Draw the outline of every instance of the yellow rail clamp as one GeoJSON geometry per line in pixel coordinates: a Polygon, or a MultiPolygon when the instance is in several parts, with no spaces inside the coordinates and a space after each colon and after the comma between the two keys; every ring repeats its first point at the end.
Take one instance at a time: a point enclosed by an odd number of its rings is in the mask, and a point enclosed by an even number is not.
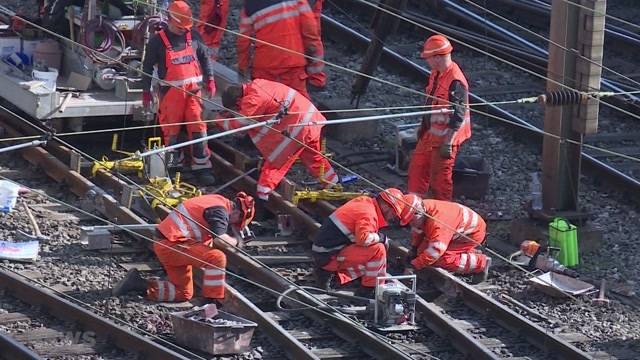
{"type": "Polygon", "coordinates": [[[314,202],[321,200],[329,201],[333,201],[350,200],[357,197],[362,196],[367,196],[370,194],[364,191],[360,192],[346,192],[339,190],[342,188],[334,189],[311,190],[295,191],[293,195],[292,200],[293,204],[296,205],[302,200],[314,202]]]}
{"type": "Polygon", "coordinates": [[[196,187],[190,184],[180,181],[180,173],[176,174],[175,182],[173,182],[168,178],[155,178],[149,179],[150,183],[144,186],[145,192],[142,194],[152,196],[151,206],[154,208],[160,205],[163,205],[172,207],[176,206],[186,199],[192,198],[201,195],[201,191],[196,187]]]}

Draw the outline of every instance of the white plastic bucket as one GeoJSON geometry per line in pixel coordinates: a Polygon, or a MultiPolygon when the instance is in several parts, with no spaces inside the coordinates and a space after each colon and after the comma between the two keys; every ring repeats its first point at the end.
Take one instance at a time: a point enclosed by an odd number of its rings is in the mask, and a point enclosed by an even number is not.
{"type": "Polygon", "coordinates": [[[16,204],[20,188],[20,186],[16,184],[9,181],[4,180],[0,180],[0,212],[7,213],[11,211],[16,204]]]}
{"type": "Polygon", "coordinates": [[[52,92],[56,92],[56,85],[58,74],[58,70],[54,68],[49,68],[49,71],[44,71],[32,70],[32,76],[34,80],[44,81],[45,82],[44,86],[52,92]]]}

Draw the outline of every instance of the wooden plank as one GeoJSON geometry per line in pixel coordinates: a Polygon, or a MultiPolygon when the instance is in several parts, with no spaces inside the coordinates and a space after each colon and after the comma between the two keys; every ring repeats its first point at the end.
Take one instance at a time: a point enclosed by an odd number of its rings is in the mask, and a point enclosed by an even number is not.
{"type": "Polygon", "coordinates": [[[282,246],[303,245],[307,245],[310,243],[307,241],[299,241],[277,240],[272,240],[274,241],[269,240],[265,241],[261,240],[254,240],[245,244],[245,247],[251,248],[254,247],[275,247],[282,246]]]}
{"type": "Polygon", "coordinates": [[[564,339],[564,340],[572,343],[581,342],[588,342],[592,340],[592,339],[585,335],[581,333],[574,332],[572,333],[563,333],[559,334],[560,337],[564,339]]]}
{"type": "Polygon", "coordinates": [[[356,357],[362,357],[365,353],[355,350],[349,350],[330,348],[319,348],[315,349],[312,349],[313,353],[319,357],[323,359],[340,359],[356,357]]]}
{"type": "Polygon", "coordinates": [[[30,317],[22,313],[18,312],[12,312],[10,313],[0,314],[0,325],[10,324],[11,323],[25,321],[30,321],[30,317]]]}
{"type": "Polygon", "coordinates": [[[139,270],[140,271],[154,271],[161,270],[163,269],[162,265],[158,262],[132,262],[130,263],[120,263],[119,265],[125,269],[128,270],[135,268],[139,270]]]}
{"type": "Polygon", "coordinates": [[[335,334],[330,333],[326,332],[319,332],[314,330],[310,328],[311,329],[294,329],[287,331],[298,340],[314,340],[331,338],[335,338],[335,334]]]}
{"type": "Polygon", "coordinates": [[[97,353],[95,348],[89,345],[85,344],[76,344],[57,346],[53,346],[46,344],[36,344],[33,349],[40,355],[44,357],[57,357],[73,355],[91,355],[97,353]]]}
{"type": "Polygon", "coordinates": [[[308,256],[300,256],[296,255],[294,256],[254,256],[254,259],[259,261],[267,265],[282,264],[308,263],[313,262],[312,258],[308,256]]]}
{"type": "Polygon", "coordinates": [[[28,343],[41,340],[60,339],[64,338],[65,334],[62,332],[57,330],[46,328],[40,328],[38,329],[34,329],[24,333],[18,334],[7,334],[17,341],[23,343],[28,343]]]}

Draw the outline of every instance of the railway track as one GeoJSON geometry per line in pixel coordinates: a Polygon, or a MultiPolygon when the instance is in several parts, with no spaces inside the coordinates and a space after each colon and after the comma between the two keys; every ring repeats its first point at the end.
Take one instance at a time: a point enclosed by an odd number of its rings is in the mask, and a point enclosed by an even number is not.
{"type": "MultiPolygon", "coordinates": [[[[635,193],[640,192],[640,175],[638,175],[638,161],[634,159],[640,146],[635,142],[622,148],[613,141],[602,141],[602,139],[625,139],[632,142],[636,139],[629,135],[638,133],[638,123],[635,118],[624,121],[611,110],[601,105],[600,130],[599,134],[585,136],[585,144],[597,146],[610,151],[620,151],[626,158],[584,147],[582,153],[583,163],[587,169],[616,183],[635,193]],[[629,136],[622,135],[627,132],[629,136]]],[[[495,91],[497,85],[492,85],[493,91],[486,92],[485,96],[476,95],[472,84],[470,97],[471,103],[484,104],[473,108],[508,121],[499,121],[500,125],[516,130],[529,138],[542,140],[542,136],[538,131],[542,129],[542,112],[536,108],[511,110],[514,107],[490,105],[491,101],[502,101],[506,95],[511,99],[527,96],[533,93],[543,93],[545,85],[542,81],[526,76],[522,78],[514,77],[520,85],[513,84],[517,90],[513,91],[511,85],[500,86],[505,91],[495,91]],[[522,89],[522,82],[529,91],[522,89]]],[[[426,79],[429,73],[428,69],[423,66],[424,61],[416,57],[418,44],[412,51],[407,51],[407,43],[421,44],[427,35],[424,29],[414,27],[414,33],[387,41],[391,46],[384,48],[381,62],[399,74],[408,76],[414,79],[426,79]]],[[[359,15],[368,11],[353,12],[353,6],[364,6],[357,0],[342,4],[346,9],[333,12],[342,14],[341,19],[349,20],[344,22],[326,14],[322,14],[323,30],[335,42],[364,50],[370,44],[369,31],[361,27],[368,22],[359,15]],[[353,14],[348,18],[345,13],[353,14]],[[351,29],[355,24],[358,29],[351,29]]],[[[496,48],[517,46],[514,51],[509,52],[511,61],[521,59],[518,64],[530,68],[532,62],[546,72],[546,58],[541,62],[544,57],[509,37],[497,38],[491,37],[492,43],[496,44],[496,48]],[[511,39],[512,43],[505,42],[506,38],[511,39]]],[[[418,22],[429,22],[428,26],[459,36],[463,32],[471,36],[470,30],[453,27],[437,18],[438,24],[430,23],[432,19],[410,9],[405,12],[408,17],[418,22]]],[[[481,79],[491,84],[496,81],[486,79],[493,74],[479,74],[476,79],[473,71],[469,70],[468,74],[471,84],[481,79]]],[[[637,106],[625,99],[623,103],[631,107],[627,109],[639,114],[637,106]]],[[[464,49],[463,53],[474,53],[464,49]]]]}
{"type": "MultiPolygon", "coordinates": [[[[431,270],[420,274],[421,281],[435,284],[446,294],[459,294],[455,301],[429,302],[420,298],[417,306],[420,330],[402,338],[403,346],[376,334],[338,313],[328,310],[327,299],[313,296],[302,290],[294,290],[289,294],[310,308],[293,313],[274,308],[274,301],[266,301],[259,293],[249,292],[252,302],[229,286],[230,295],[224,302],[229,309],[259,323],[261,330],[281,346],[287,357],[317,359],[342,357],[363,358],[416,358],[468,356],[484,359],[552,358],[589,359],[595,355],[583,352],[568,340],[581,340],[574,334],[559,335],[548,331],[452,275],[440,270],[431,270]]],[[[279,293],[289,290],[294,286],[308,286],[311,267],[308,251],[309,240],[320,225],[308,214],[295,206],[280,194],[274,193],[267,206],[274,212],[289,214],[305,237],[267,241],[250,246],[248,255],[230,247],[223,249],[228,257],[231,270],[279,293]],[[264,256],[264,249],[274,246],[281,247],[286,255],[276,256],[264,256]]],[[[100,212],[123,223],[144,223],[143,218],[113,201],[123,190],[123,182],[107,172],[100,171],[94,181],[110,194],[100,192],[78,173],[70,172],[66,165],[71,155],[70,150],[51,142],[48,149],[57,156],[53,159],[44,149],[34,148],[23,151],[27,160],[44,167],[49,174],[56,174],[57,180],[67,182],[76,194],[84,195],[91,189],[99,198],[100,212]]],[[[251,159],[224,143],[216,142],[213,158],[217,172],[230,180],[245,171],[235,167],[230,163],[250,163],[251,159]]],[[[318,217],[325,216],[334,209],[329,203],[319,202],[303,208],[318,217]]],[[[243,190],[253,192],[256,182],[247,176],[233,185],[243,190]]],[[[393,245],[390,254],[391,258],[405,256],[406,249],[393,245]]],[[[157,211],[159,217],[167,216],[169,209],[158,206],[157,211]]],[[[21,136],[17,130],[7,130],[9,136],[21,136]]]]}

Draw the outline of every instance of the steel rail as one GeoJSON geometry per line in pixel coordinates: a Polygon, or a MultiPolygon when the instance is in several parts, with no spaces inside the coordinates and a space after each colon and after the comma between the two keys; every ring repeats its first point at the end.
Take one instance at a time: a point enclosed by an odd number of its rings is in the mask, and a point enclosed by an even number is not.
{"type": "MultiPolygon", "coordinates": [[[[612,181],[625,188],[636,193],[640,192],[640,180],[632,177],[582,151],[582,158],[586,166],[592,170],[600,172],[608,177],[612,181]]],[[[323,31],[335,34],[337,39],[341,41],[347,41],[352,38],[354,44],[363,48],[367,47],[371,40],[360,33],[353,30],[324,14],[323,13],[322,18],[323,31]]],[[[519,125],[527,129],[533,130],[533,134],[529,131],[528,135],[534,135],[541,140],[543,135],[540,128],[494,105],[486,104],[490,102],[470,92],[469,96],[472,102],[484,104],[481,108],[486,109],[486,112],[492,115],[509,121],[519,125]]],[[[421,76],[426,78],[430,73],[425,67],[421,66],[390,49],[386,47],[383,50],[382,60],[397,66],[403,72],[412,76],[421,76]]],[[[503,123],[518,130],[523,130],[518,126],[504,121],[503,123]]]]}
{"type": "Polygon", "coordinates": [[[0,332],[0,349],[2,349],[2,354],[0,354],[0,359],[13,360],[43,360],[40,356],[25,346],[21,343],[16,341],[11,337],[7,334],[0,332]]]}
{"type": "Polygon", "coordinates": [[[146,338],[128,330],[56,295],[52,292],[35,286],[22,279],[17,275],[5,270],[0,270],[0,287],[12,296],[33,306],[40,306],[50,314],[66,321],[70,320],[81,325],[84,330],[94,332],[122,349],[136,352],[144,358],[174,360],[186,360],[189,359],[173,351],[153,342],[146,338]]]}

